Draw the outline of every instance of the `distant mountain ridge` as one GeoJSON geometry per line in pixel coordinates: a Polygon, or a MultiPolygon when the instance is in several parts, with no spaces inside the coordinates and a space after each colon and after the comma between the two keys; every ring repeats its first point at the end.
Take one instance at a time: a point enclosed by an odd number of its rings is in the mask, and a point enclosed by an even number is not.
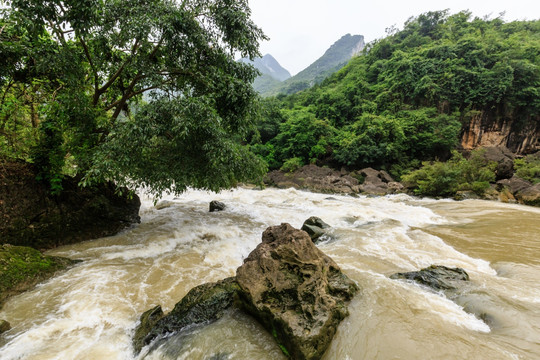
{"type": "Polygon", "coordinates": [[[364,36],[360,35],[356,35],[346,34],[333,44],[322,56],[309,66],[294,76],[291,77],[290,73],[279,64],[277,60],[268,54],[261,58],[257,58],[253,61],[244,58],[239,60],[253,65],[263,74],[257,77],[253,84],[254,89],[259,92],[262,96],[272,96],[280,93],[291,94],[303,90],[321,82],[327,77],[340,69],[347,64],[350,59],[361,52],[365,46],[364,36]]]}
{"type": "Polygon", "coordinates": [[[249,59],[245,58],[239,60],[245,63],[251,64],[262,73],[261,77],[266,75],[278,81],[283,81],[288,79],[292,76],[286,69],[282,67],[276,59],[270,54],[266,54],[261,58],[255,58],[253,61],[249,59]]]}

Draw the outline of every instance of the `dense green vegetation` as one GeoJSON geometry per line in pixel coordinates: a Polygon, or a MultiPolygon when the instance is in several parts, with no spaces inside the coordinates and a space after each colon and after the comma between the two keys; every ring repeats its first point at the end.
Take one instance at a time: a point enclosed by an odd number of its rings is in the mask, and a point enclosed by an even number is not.
{"type": "MultiPolygon", "coordinates": [[[[301,159],[304,164],[313,162],[355,168],[370,166],[387,169],[397,178],[410,169],[418,167],[422,161],[449,158],[453,149],[458,145],[463,125],[480,112],[493,112],[513,119],[524,126],[530,121],[537,121],[540,108],[540,21],[520,21],[505,23],[501,18],[487,19],[474,18],[467,12],[449,15],[447,11],[426,13],[410,19],[401,31],[393,31],[385,38],[369,44],[363,55],[353,58],[347,66],[317,86],[297,94],[269,99],[264,102],[264,118],[258,125],[259,134],[252,137],[252,149],[268,162],[270,168],[279,168],[291,158],[301,159]]],[[[454,157],[455,164],[462,161],[454,157]]]]}
{"type": "Polygon", "coordinates": [[[56,192],[61,192],[61,178],[67,174],[80,175],[84,184],[111,180],[130,187],[145,187],[159,195],[164,189],[180,193],[188,186],[215,190],[262,176],[265,166],[241,144],[258,113],[257,95],[250,85],[257,74],[252,68],[233,59],[238,55],[252,58],[258,56],[258,42],[265,37],[251,20],[247,1],[215,0],[210,1],[190,0],[179,2],[164,0],[149,1],[127,0],[13,0],[2,3],[0,29],[0,156],[31,161],[40,169],[40,176],[56,192]]]}
{"type": "Polygon", "coordinates": [[[495,173],[496,163],[487,161],[482,155],[482,149],[473,152],[469,159],[465,159],[460,153],[454,151],[452,156],[447,162],[425,162],[421,168],[403,176],[403,182],[413,189],[415,195],[430,196],[441,196],[452,197],[459,191],[472,191],[478,195],[482,195],[490,186],[490,182],[495,182],[495,173]]]}
{"type": "Polygon", "coordinates": [[[533,183],[534,184],[540,183],[540,153],[535,155],[531,155],[521,158],[515,159],[514,164],[516,171],[517,176],[533,183]]]}

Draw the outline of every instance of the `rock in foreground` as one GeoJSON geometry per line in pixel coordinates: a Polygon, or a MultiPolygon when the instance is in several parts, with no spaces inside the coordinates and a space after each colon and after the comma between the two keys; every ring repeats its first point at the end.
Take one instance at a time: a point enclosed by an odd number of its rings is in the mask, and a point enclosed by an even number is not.
{"type": "Polygon", "coordinates": [[[419,270],[421,271],[417,271],[402,273],[397,273],[389,277],[392,279],[403,279],[412,280],[435,290],[452,290],[458,288],[459,282],[464,281],[469,281],[469,275],[462,268],[450,268],[438,265],[431,265],[430,267],[419,270]]]}
{"type": "Polygon", "coordinates": [[[240,287],[240,296],[246,310],[256,317],[267,330],[274,336],[284,353],[295,359],[320,359],[331,342],[339,323],[348,315],[346,304],[358,290],[355,283],[343,274],[335,262],[316,247],[307,233],[293,228],[288,224],[267,228],[263,235],[263,241],[245,260],[243,265],[237,269],[237,281],[240,287]]]}

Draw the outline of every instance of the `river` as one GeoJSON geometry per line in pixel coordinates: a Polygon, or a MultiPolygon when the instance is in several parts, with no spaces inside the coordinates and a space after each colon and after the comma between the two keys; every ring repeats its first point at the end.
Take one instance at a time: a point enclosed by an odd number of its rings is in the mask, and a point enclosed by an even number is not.
{"type": "MultiPolygon", "coordinates": [[[[142,196],[141,223],[118,235],[54,249],[47,254],[84,260],[76,266],[30,291],[10,299],[0,311],[0,318],[8,320],[14,328],[0,337],[0,360],[133,359],[131,340],[139,315],[159,303],[167,313],[193,286],[235,275],[236,269],[259,242],[265,227],[287,222],[298,228],[309,216],[318,216],[331,225],[332,239],[317,246],[338,263],[347,275],[357,282],[361,290],[349,305],[350,315],[341,324],[324,359],[540,359],[540,208],[476,200],[461,201],[417,199],[402,195],[373,198],[318,194],[293,190],[268,189],[264,190],[235,189],[217,194],[191,190],[177,198],[167,197],[173,205],[157,211],[151,198],[142,196]],[[413,283],[388,278],[393,272],[419,270],[432,264],[461,267],[469,273],[472,281],[451,299],[413,283]],[[210,200],[220,200],[228,206],[225,212],[208,213],[210,200]]],[[[138,359],[285,359],[273,339],[251,317],[231,310],[222,319],[206,327],[195,327],[149,352],[146,348],[138,359]]]]}

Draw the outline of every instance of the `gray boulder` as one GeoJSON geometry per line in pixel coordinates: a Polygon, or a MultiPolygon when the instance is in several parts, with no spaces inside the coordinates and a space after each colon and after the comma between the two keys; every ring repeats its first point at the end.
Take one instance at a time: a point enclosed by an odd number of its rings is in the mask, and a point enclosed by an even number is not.
{"type": "Polygon", "coordinates": [[[516,194],[521,191],[532,186],[532,183],[514,175],[512,178],[508,179],[504,179],[497,182],[498,187],[502,190],[505,187],[509,189],[512,194],[516,194]]]}
{"type": "Polygon", "coordinates": [[[519,202],[526,205],[535,206],[540,206],[540,183],[538,183],[534,185],[523,189],[518,192],[517,192],[516,196],[519,202]]]}
{"type": "Polygon", "coordinates": [[[514,173],[514,161],[515,155],[507,148],[503,146],[498,147],[485,147],[484,158],[489,161],[496,162],[497,166],[495,170],[496,178],[498,180],[504,179],[508,179],[512,177],[514,173]]]}

